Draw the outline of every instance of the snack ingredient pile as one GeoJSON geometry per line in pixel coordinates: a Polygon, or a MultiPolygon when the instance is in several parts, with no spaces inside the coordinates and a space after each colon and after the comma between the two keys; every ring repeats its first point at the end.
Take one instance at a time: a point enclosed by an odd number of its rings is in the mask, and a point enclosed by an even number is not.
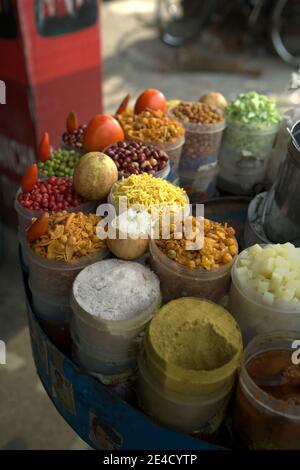
{"type": "Polygon", "coordinates": [[[32,243],[32,248],[35,253],[44,258],[51,260],[62,260],[69,262],[81,257],[93,254],[105,248],[106,243],[96,235],[96,228],[101,219],[100,217],[94,214],[85,214],[81,212],[75,213],[70,213],[63,211],[49,215],[48,231],[32,243]]]}
{"type": "Polygon", "coordinates": [[[115,205],[117,204],[121,197],[126,197],[127,201],[128,207],[135,205],[142,205],[150,212],[156,205],[160,213],[166,207],[172,210],[178,210],[178,208],[184,208],[188,202],[185,191],[181,188],[175,186],[160,178],[156,178],[146,173],[139,175],[132,175],[117,182],[113,185],[112,199],[115,205]]]}
{"type": "Polygon", "coordinates": [[[176,239],[176,230],[183,227],[178,227],[174,224],[171,224],[171,232],[170,239],[161,240],[157,240],[156,244],[162,252],[166,254],[169,258],[191,269],[202,268],[208,270],[217,269],[226,264],[231,262],[238,252],[237,242],[234,236],[236,231],[230,226],[204,219],[204,221],[198,220],[194,217],[191,217],[192,227],[192,233],[180,239],[176,239]],[[197,250],[190,249],[190,244],[195,240],[197,233],[201,232],[202,224],[204,229],[204,240],[203,247],[197,250]]]}

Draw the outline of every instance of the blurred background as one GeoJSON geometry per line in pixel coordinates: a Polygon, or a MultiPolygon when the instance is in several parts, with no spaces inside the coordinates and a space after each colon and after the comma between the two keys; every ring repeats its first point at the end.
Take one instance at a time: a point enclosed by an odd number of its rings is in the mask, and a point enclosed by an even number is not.
{"type": "Polygon", "coordinates": [[[31,354],[21,274],[18,265],[16,219],[13,207],[16,189],[24,169],[36,159],[36,146],[44,130],[49,131],[52,144],[57,147],[65,127],[65,120],[69,111],[76,110],[81,123],[86,123],[94,115],[103,111],[113,113],[128,92],[135,98],[145,88],[158,88],[170,99],[196,100],[207,90],[220,91],[230,100],[241,92],[253,90],[275,97],[283,110],[293,105],[293,96],[287,88],[292,71],[300,67],[300,1],[290,0],[229,0],[225,2],[218,0],[109,0],[102,2],[95,0],[0,0],[0,78],[6,85],[5,104],[0,104],[0,202],[1,206],[0,253],[0,339],[7,343],[7,365],[0,365],[0,449],[83,449],[87,448],[58,414],[43,389],[36,374],[31,354]]]}

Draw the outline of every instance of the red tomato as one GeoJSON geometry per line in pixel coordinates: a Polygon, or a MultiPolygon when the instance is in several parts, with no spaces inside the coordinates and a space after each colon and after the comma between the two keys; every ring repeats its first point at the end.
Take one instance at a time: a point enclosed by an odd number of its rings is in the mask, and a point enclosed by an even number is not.
{"type": "Polygon", "coordinates": [[[120,125],[116,119],[112,116],[103,114],[104,115],[96,115],[89,123],[84,133],[84,138],[83,142],[84,148],[86,152],[101,151],[108,146],[117,142],[124,140],[124,133],[120,125]]]}
{"type": "Polygon", "coordinates": [[[148,89],[143,92],[138,98],[135,104],[134,113],[138,114],[145,110],[145,109],[158,110],[165,112],[166,108],[166,99],[164,95],[158,90],[154,89],[148,89]]]}

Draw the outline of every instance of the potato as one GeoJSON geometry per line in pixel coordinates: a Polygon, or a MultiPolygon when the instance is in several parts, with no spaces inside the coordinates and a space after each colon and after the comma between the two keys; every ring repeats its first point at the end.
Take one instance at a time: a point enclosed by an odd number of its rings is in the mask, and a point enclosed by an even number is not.
{"type": "Polygon", "coordinates": [[[272,305],[274,302],[274,296],[273,294],[269,292],[265,292],[263,295],[263,302],[269,305],[272,305]]]}
{"type": "Polygon", "coordinates": [[[293,302],[296,305],[298,301],[300,306],[300,248],[296,248],[290,243],[280,244],[263,246],[255,245],[246,250],[241,255],[237,269],[237,274],[240,284],[251,286],[253,290],[260,294],[264,303],[272,306],[275,301],[279,305],[293,302]]]}
{"type": "Polygon", "coordinates": [[[148,239],[137,238],[137,239],[129,237],[127,239],[123,239],[120,237],[120,233],[118,229],[116,230],[117,238],[115,239],[107,239],[107,245],[110,251],[116,256],[121,259],[126,260],[133,260],[138,258],[142,256],[147,251],[149,243],[148,239]]]}
{"type": "Polygon", "coordinates": [[[227,106],[227,101],[225,97],[222,94],[218,92],[210,91],[212,92],[207,92],[202,95],[199,100],[200,101],[209,105],[215,108],[219,108],[220,110],[224,110],[227,106]]]}

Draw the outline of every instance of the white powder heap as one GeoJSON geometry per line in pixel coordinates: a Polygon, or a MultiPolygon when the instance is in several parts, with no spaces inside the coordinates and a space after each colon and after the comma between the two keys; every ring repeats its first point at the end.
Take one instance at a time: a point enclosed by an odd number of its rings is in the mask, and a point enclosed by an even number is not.
{"type": "Polygon", "coordinates": [[[156,303],[155,307],[157,307],[160,300],[160,287],[158,278],[150,269],[138,263],[125,261],[114,259],[109,259],[92,264],[79,273],[75,280],[73,287],[73,294],[80,307],[90,314],[98,317],[104,320],[125,320],[137,316],[156,303]]]}

